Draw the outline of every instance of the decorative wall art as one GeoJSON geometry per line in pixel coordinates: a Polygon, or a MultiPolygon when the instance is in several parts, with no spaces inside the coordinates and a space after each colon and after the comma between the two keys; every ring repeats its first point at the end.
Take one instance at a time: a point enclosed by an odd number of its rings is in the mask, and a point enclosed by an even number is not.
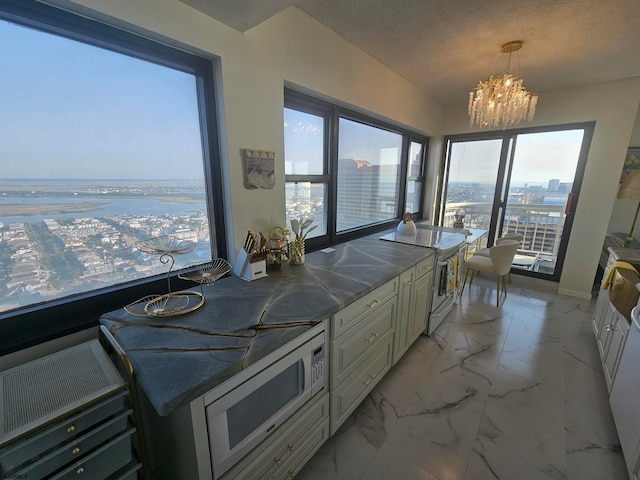
{"type": "Polygon", "coordinates": [[[244,187],[248,189],[254,189],[259,188],[272,189],[275,185],[275,152],[271,151],[247,149],[242,150],[244,177],[244,187]]]}
{"type": "Polygon", "coordinates": [[[640,147],[630,147],[627,152],[620,180],[620,182],[624,181],[627,175],[632,171],[640,169],[640,147]]]}

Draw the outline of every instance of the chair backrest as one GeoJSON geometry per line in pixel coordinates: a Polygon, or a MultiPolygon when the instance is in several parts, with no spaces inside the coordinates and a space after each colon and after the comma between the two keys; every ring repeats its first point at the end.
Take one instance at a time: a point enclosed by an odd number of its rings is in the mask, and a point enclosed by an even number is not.
{"type": "Polygon", "coordinates": [[[490,256],[495,270],[498,275],[504,275],[509,272],[515,255],[521,243],[516,240],[503,240],[501,243],[490,248],[490,256]]]}
{"type": "Polygon", "coordinates": [[[505,241],[508,240],[515,240],[520,244],[521,244],[523,239],[523,235],[521,234],[513,233],[515,234],[506,234],[496,240],[496,245],[500,244],[505,241]]]}

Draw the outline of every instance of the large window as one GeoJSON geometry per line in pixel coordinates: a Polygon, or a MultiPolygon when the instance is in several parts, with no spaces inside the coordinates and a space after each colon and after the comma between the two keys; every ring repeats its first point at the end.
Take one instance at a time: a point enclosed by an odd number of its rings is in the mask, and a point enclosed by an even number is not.
{"type": "Polygon", "coordinates": [[[425,154],[428,140],[412,132],[290,90],[286,90],[284,111],[286,195],[287,221],[293,218],[312,218],[319,228],[312,232],[311,247],[317,247],[363,235],[395,223],[407,211],[420,218],[422,214],[425,154]]]}
{"type": "Polygon", "coordinates": [[[0,177],[0,322],[2,342],[0,353],[93,324],[102,312],[120,307],[151,292],[166,293],[166,283],[153,283],[167,272],[167,265],[135,248],[137,241],[168,234],[196,244],[191,254],[176,256],[175,270],[188,263],[203,262],[217,256],[225,256],[221,214],[222,200],[213,102],[212,65],[211,61],[33,2],[10,2],[0,6],[0,49],[2,57],[0,131],[2,173],[0,177]]]}

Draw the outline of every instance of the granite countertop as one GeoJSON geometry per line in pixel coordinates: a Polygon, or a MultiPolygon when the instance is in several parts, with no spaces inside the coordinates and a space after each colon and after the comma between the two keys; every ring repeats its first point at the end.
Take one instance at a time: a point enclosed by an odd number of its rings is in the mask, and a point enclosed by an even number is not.
{"type": "Polygon", "coordinates": [[[635,266],[640,266],[640,249],[619,247],[612,247],[608,247],[608,252],[613,255],[614,259],[628,262],[635,266]]]}
{"type": "Polygon", "coordinates": [[[268,277],[249,282],[234,276],[221,279],[213,287],[204,287],[206,302],[199,310],[180,316],[160,318],[133,316],[122,309],[104,314],[100,320],[111,332],[130,358],[139,384],[159,414],[168,415],[177,408],[188,403],[292,340],[302,333],[435,252],[431,249],[380,240],[381,233],[370,236],[334,246],[335,250],[329,253],[318,251],[307,254],[305,265],[300,267],[288,266],[279,271],[269,273],[268,277]]]}

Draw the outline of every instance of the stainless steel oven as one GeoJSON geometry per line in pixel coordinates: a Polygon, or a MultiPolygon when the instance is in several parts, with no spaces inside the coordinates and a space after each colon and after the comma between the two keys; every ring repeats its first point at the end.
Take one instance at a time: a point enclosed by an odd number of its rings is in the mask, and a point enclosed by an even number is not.
{"type": "Polygon", "coordinates": [[[325,366],[326,344],[324,326],[312,328],[312,336],[290,352],[286,352],[278,359],[236,387],[221,395],[215,391],[205,396],[205,408],[207,420],[211,460],[215,479],[219,478],[245,455],[262,441],[315,395],[325,388],[325,366]]]}

